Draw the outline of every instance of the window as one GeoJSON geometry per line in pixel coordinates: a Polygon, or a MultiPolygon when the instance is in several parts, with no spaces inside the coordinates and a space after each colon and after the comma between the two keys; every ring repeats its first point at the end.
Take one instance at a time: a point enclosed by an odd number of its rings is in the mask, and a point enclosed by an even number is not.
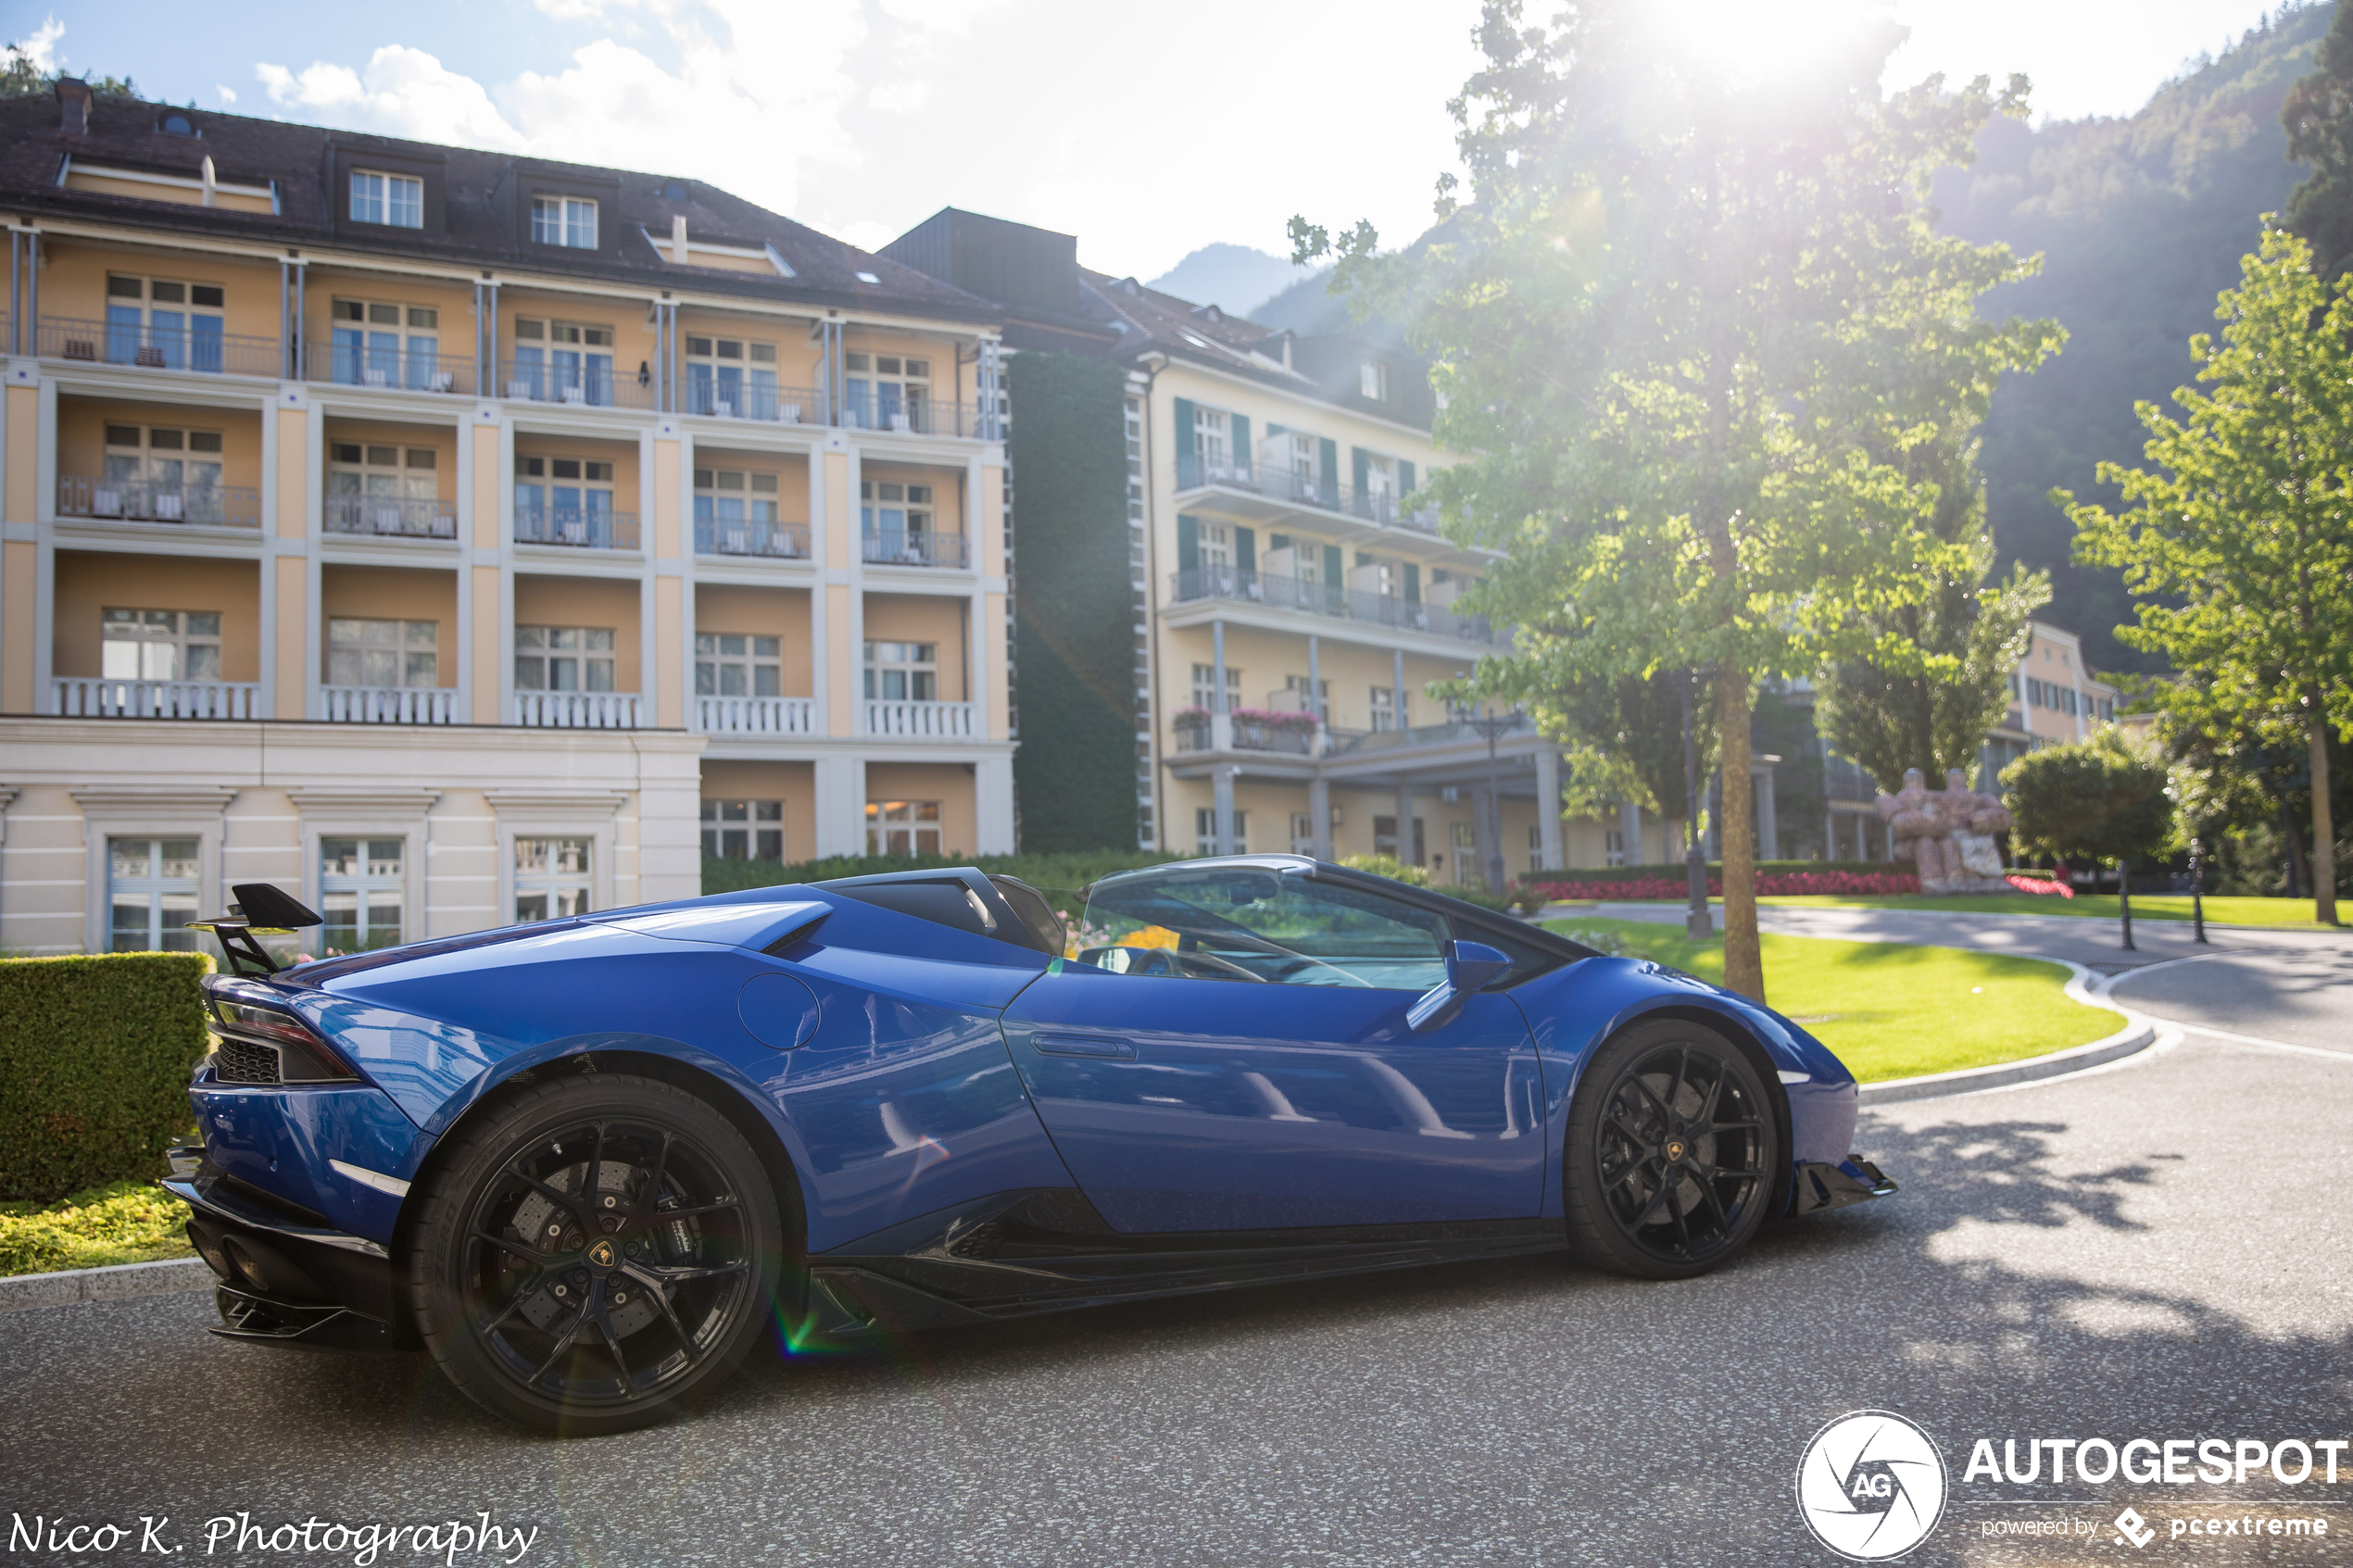
{"type": "Polygon", "coordinates": [[[852,351],[845,355],[847,416],[850,423],[868,428],[929,433],[929,363],[927,358],[852,351]]]}
{"type": "Polygon", "coordinates": [[[1198,558],[1200,566],[1204,569],[1229,569],[1234,563],[1233,536],[1231,525],[1204,519],[1197,523],[1198,558]]]}
{"type": "Polygon", "coordinates": [[[221,679],[221,614],[214,612],[110,608],[102,611],[102,674],[108,680],[177,681],[217,681],[221,679]]]}
{"type": "Polygon", "coordinates": [[[448,392],[454,385],[454,371],[444,371],[438,365],[438,308],[385,301],[336,297],[332,300],[331,380],[342,383],[448,392]]]}
{"type": "Polygon", "coordinates": [[[784,859],[781,800],[706,800],[700,802],[702,854],[712,858],[778,862],[784,859]]]}
{"type": "Polygon", "coordinates": [[[1083,928],[1109,933],[1110,946],[1080,955],[1099,966],[1133,973],[1143,956],[1175,967],[1152,972],[1202,979],[1426,991],[1445,978],[1445,945],[1452,934],[1447,918],[1377,893],[1258,869],[1236,867],[1106,878],[1090,890],[1083,928]]]}
{"type": "Polygon", "coordinates": [[[1412,822],[1412,852],[1410,858],[1400,854],[1397,831],[1397,819],[1393,816],[1376,816],[1373,820],[1375,854],[1394,856],[1416,865],[1427,864],[1425,822],[1416,816],[1412,822]]]}
{"type": "Polygon", "coordinates": [[[518,456],[514,507],[518,539],[610,547],[613,543],[614,465],[609,461],[541,456],[518,456]]]}
{"type": "Polygon", "coordinates": [[[320,938],[325,949],[339,953],[364,952],[401,943],[405,896],[404,859],[405,842],[400,838],[321,837],[321,893],[324,925],[320,938]]]}
{"type": "Polygon", "coordinates": [[[1222,706],[1216,701],[1216,672],[1214,664],[1196,663],[1192,665],[1192,706],[1206,711],[1230,711],[1241,706],[1242,672],[1239,666],[1228,665],[1226,671],[1225,702],[1222,706]]]}
{"type": "Polygon", "coordinates": [[[1540,824],[1530,824],[1529,831],[1529,872],[1532,874],[1542,871],[1541,829],[1540,824]]]}
{"type": "Polygon", "coordinates": [[[736,633],[697,633],[696,692],[705,696],[772,697],[781,696],[781,638],[774,636],[736,633]]]}
{"type": "Polygon", "coordinates": [[[895,642],[867,642],[864,646],[864,694],[869,700],[906,700],[929,702],[937,699],[937,644],[895,642]]]}
{"type": "Polygon", "coordinates": [[[775,474],[698,468],[693,471],[696,550],[734,554],[789,553],[768,536],[778,521],[779,477],[775,474]]]}
{"type": "MultiPolygon", "coordinates": [[[[1309,681],[1307,677],[1294,674],[1285,676],[1285,705],[1288,711],[1307,712],[1309,681]]],[[[1330,721],[1330,682],[1321,681],[1315,704],[1315,713],[1319,721],[1327,725],[1330,721]]]]}
{"type": "Polygon", "coordinates": [[[1626,836],[1622,829],[1612,828],[1605,831],[1605,847],[1604,858],[1605,865],[1611,867],[1621,867],[1628,863],[1626,857],[1626,836]]]}
{"type": "Polygon", "coordinates": [[[615,633],[612,629],[519,625],[516,629],[515,684],[518,691],[613,692],[615,633]]]}
{"type": "MultiPolygon", "coordinates": [[[[1214,808],[1196,808],[1196,853],[1202,855],[1216,855],[1214,812],[1214,808]]],[[[1248,810],[1237,808],[1233,813],[1233,853],[1248,853],[1248,810]]]]}
{"type": "Polygon", "coordinates": [[[861,481],[861,523],[867,560],[929,565],[929,545],[933,521],[933,488],[926,484],[861,481]]]}
{"type": "Polygon", "coordinates": [[[222,522],[227,518],[221,487],[224,439],[222,432],[109,423],[106,425],[102,480],[92,495],[94,515],[170,521],[222,522]]]}
{"type": "Polygon", "coordinates": [[[1473,882],[1478,874],[1477,827],[1476,822],[1456,821],[1451,823],[1451,836],[1454,853],[1456,883],[1466,884],[1473,882]]]}
{"type": "Polygon", "coordinates": [[[693,334],[686,336],[688,413],[770,420],[777,419],[777,350],[774,344],[693,334]]]}
{"type": "Polygon", "coordinates": [[[1144,519],[1143,419],[1141,399],[1128,396],[1126,400],[1126,455],[1128,515],[1131,524],[1140,524],[1144,519]]]}
{"type": "Polygon", "coordinates": [[[110,362],[217,372],[223,369],[223,316],[225,295],[222,285],[110,273],[107,281],[107,358],[110,362]]]}
{"type": "Polygon", "coordinates": [[[1360,365],[1360,395],[1365,400],[1386,401],[1388,397],[1388,366],[1378,361],[1362,361],[1360,365]]]}
{"type": "Polygon", "coordinates": [[[328,620],[327,684],[344,686],[431,688],[438,685],[437,641],[438,626],[436,621],[334,617],[328,620]]]}
{"type": "Polygon", "coordinates": [[[941,807],[938,801],[884,800],[867,802],[866,810],[869,854],[875,855],[912,856],[942,854],[941,807]]]}
{"type": "Polygon", "coordinates": [[[1290,813],[1290,849],[1293,854],[1311,856],[1315,853],[1313,832],[1313,817],[1311,813],[1290,813]]]}
{"type": "Polygon", "coordinates": [[[586,837],[517,837],[514,841],[514,920],[520,923],[571,917],[587,912],[590,907],[592,840],[586,837]]]}
{"type": "Polygon", "coordinates": [[[1410,692],[1402,693],[1393,686],[1377,685],[1369,688],[1369,703],[1372,731],[1386,732],[1411,726],[1410,692]],[[1404,699],[1403,718],[1402,725],[1398,704],[1401,695],[1404,699]]]}
{"type": "Polygon", "coordinates": [[[196,951],[196,933],[185,928],[197,915],[201,850],[197,838],[141,838],[108,839],[110,951],[196,951]]]}
{"type": "Polygon", "coordinates": [[[535,196],[532,202],[532,240],[537,244],[594,250],[598,245],[598,203],[590,199],[557,196],[535,196]]]}
{"type": "Polygon", "coordinates": [[[1201,466],[1203,479],[1227,473],[1230,469],[1232,458],[1229,439],[1229,417],[1226,411],[1197,406],[1193,410],[1192,452],[1201,466]]]}
{"type": "MultiPolygon", "coordinates": [[[[420,178],[356,169],[350,176],[350,218],[353,221],[411,228],[423,227],[423,183],[420,178]]],[[[590,232],[593,237],[593,206],[590,232]]]]}
{"type": "Polygon", "coordinates": [[[329,528],[340,531],[385,533],[427,532],[449,538],[455,530],[433,527],[439,519],[437,452],[434,449],[364,443],[330,442],[327,484],[329,528]],[[419,529],[407,526],[420,511],[419,529]]]}
{"type": "Polygon", "coordinates": [[[1385,504],[1393,502],[1399,494],[1397,463],[1394,458],[1366,453],[1365,467],[1365,488],[1366,499],[1371,503],[1376,520],[1385,520],[1388,514],[1383,508],[1385,504]]]}
{"type": "Polygon", "coordinates": [[[518,317],[514,324],[515,347],[507,394],[509,397],[607,406],[613,402],[613,329],[610,326],[518,317]]]}

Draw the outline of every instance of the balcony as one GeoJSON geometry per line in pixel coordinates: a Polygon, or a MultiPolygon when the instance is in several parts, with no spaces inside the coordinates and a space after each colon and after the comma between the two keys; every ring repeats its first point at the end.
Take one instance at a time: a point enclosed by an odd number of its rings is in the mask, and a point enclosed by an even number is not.
{"type": "Polygon", "coordinates": [[[862,535],[862,559],[868,564],[963,570],[969,566],[968,542],[964,534],[936,532],[885,532],[862,535]]]}
{"type": "Polygon", "coordinates": [[[330,495],[324,504],[324,531],[330,534],[449,540],[457,538],[454,501],[425,498],[359,495],[330,495]]]}
{"type": "Polygon", "coordinates": [[[396,724],[445,725],[455,722],[455,692],[449,688],[329,685],[321,687],[322,719],[331,722],[396,724]]]}
{"type": "Polygon", "coordinates": [[[1405,508],[1403,498],[1386,490],[1357,490],[1305,474],[1239,461],[1206,462],[1196,453],[1179,454],[1177,486],[1179,494],[1212,488],[1249,495],[1269,502],[1268,516],[1287,510],[1304,509],[1343,517],[1376,527],[1392,527],[1436,537],[1440,514],[1434,507],[1405,508]]]}
{"type": "Polygon", "coordinates": [[[868,735],[934,739],[975,739],[979,735],[977,703],[869,699],[864,702],[863,733],[868,735]]]}
{"type": "Polygon", "coordinates": [[[806,735],[812,732],[812,698],[705,696],[697,696],[696,729],[712,734],[806,735]]]}
{"type": "Polygon", "coordinates": [[[560,507],[545,507],[535,508],[518,508],[515,514],[514,542],[584,548],[636,550],[639,546],[639,519],[636,513],[560,507]]]}
{"type": "Polygon", "coordinates": [[[260,506],[258,489],[241,486],[170,484],[146,480],[112,481],[81,476],[64,476],[58,482],[57,511],[58,516],[169,524],[258,528],[260,506]]]}
{"type": "Polygon", "coordinates": [[[1213,565],[1172,574],[1171,604],[1221,600],[1261,606],[1480,643],[1499,641],[1486,617],[1458,613],[1437,605],[1295,579],[1265,575],[1247,569],[1213,565]]]}
{"type": "Polygon", "coordinates": [[[682,399],[682,412],[699,416],[794,425],[824,422],[825,400],[821,389],[742,383],[725,379],[713,383],[691,374],[699,366],[691,366],[682,399]]]}
{"type": "Polygon", "coordinates": [[[474,372],[472,363],[434,351],[412,351],[390,345],[364,346],[348,343],[313,343],[307,345],[304,354],[307,381],[374,389],[409,391],[454,395],[472,395],[474,372]]]}
{"type": "Polygon", "coordinates": [[[52,681],[52,711],[65,717],[240,720],[254,719],[259,683],[150,681],[110,678],[56,677],[52,681]]]}
{"type": "Polygon", "coordinates": [[[845,427],[914,434],[998,439],[995,412],[980,405],[939,401],[922,395],[901,395],[897,385],[886,384],[881,390],[853,384],[839,409],[836,422],[845,427]]]}
{"type": "Polygon", "coordinates": [[[622,408],[649,411],[657,407],[656,388],[650,372],[616,375],[607,356],[587,357],[589,363],[580,363],[584,356],[557,352],[543,359],[528,358],[498,361],[494,384],[506,400],[588,408],[622,408]]]}
{"type": "Polygon", "coordinates": [[[217,332],[218,318],[195,317],[190,326],[176,329],[135,320],[107,321],[44,317],[36,332],[36,352],[43,358],[169,371],[279,378],[286,366],[278,338],[217,332]]]}
{"type": "Polygon", "coordinates": [[[1303,715],[1265,710],[1237,709],[1228,714],[1214,715],[1198,708],[1182,710],[1174,718],[1175,750],[1181,753],[1224,750],[1250,750],[1304,757],[1316,753],[1315,722],[1303,715]]]}
{"type": "Polygon", "coordinates": [[[640,696],[631,693],[519,692],[514,695],[511,722],[520,726],[570,729],[635,729],[642,726],[640,696]]]}
{"type": "Polygon", "coordinates": [[[811,533],[807,525],[700,519],[695,522],[695,548],[698,553],[778,559],[809,559],[811,533]]]}

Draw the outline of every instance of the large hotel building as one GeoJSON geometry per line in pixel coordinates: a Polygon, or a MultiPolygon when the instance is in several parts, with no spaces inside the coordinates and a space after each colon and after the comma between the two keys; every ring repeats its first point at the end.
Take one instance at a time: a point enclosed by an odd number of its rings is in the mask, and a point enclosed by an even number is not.
{"type": "Polygon", "coordinates": [[[1014,840],[998,308],[696,182],[421,144],[98,95],[68,80],[54,95],[0,102],[0,207],[10,245],[0,481],[0,948],[22,954],[150,947],[244,880],[274,880],[328,913],[324,943],[347,948],[700,891],[702,853],[787,859],[872,851],[1008,852],[1014,840]]]}

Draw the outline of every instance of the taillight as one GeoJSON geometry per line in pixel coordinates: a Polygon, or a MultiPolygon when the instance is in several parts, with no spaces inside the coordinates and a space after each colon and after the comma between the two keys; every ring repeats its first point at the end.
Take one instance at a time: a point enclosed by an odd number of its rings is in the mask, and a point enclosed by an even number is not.
{"type": "Polygon", "coordinates": [[[212,990],[208,997],[214,1033],[222,1038],[222,1060],[235,1061],[236,1071],[219,1073],[224,1081],[297,1084],[348,1081],[356,1077],[330,1045],[301,1019],[277,1007],[260,1004],[220,990],[212,990]]]}

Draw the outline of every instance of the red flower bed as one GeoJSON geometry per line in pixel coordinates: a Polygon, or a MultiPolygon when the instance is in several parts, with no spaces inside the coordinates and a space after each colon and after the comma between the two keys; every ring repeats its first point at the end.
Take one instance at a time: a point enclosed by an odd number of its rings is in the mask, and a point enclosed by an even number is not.
{"type": "MultiPolygon", "coordinates": [[[[1759,896],[1795,896],[1813,895],[1873,896],[1915,895],[1920,891],[1919,877],[1914,873],[1831,871],[1818,872],[1770,872],[1756,878],[1759,896]]],[[[1688,897],[1688,882],[1682,879],[1656,877],[1629,880],[1579,880],[1549,879],[1525,884],[1550,899],[1625,901],[1680,900],[1688,897]]],[[[1709,879],[1708,894],[1721,897],[1720,878],[1709,879]]]]}
{"type": "Polygon", "coordinates": [[[2055,896],[2070,900],[2074,896],[2072,887],[2066,883],[2014,873],[2006,876],[2005,880],[2019,893],[2041,896],[2055,896]]]}

